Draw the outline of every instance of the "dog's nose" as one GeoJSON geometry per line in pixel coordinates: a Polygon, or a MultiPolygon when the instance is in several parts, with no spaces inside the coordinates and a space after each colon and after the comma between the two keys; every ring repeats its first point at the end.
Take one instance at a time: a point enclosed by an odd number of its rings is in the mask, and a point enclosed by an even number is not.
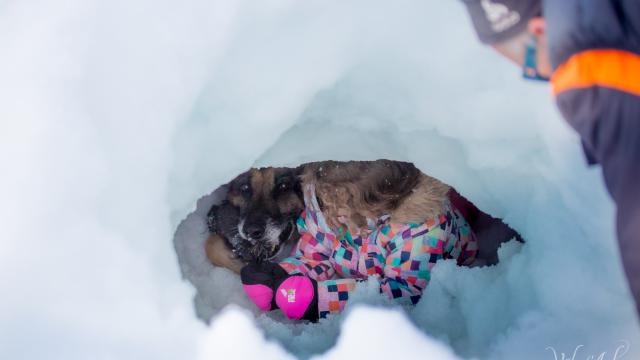
{"type": "Polygon", "coordinates": [[[256,240],[256,239],[260,239],[264,234],[264,229],[262,226],[256,225],[251,225],[247,227],[245,231],[250,238],[256,240]]]}

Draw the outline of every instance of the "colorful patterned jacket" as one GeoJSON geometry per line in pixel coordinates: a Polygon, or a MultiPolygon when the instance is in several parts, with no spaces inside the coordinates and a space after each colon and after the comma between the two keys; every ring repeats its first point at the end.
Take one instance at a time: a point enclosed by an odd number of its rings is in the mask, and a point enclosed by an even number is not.
{"type": "Polygon", "coordinates": [[[318,293],[318,313],[321,318],[343,309],[356,282],[374,276],[379,278],[381,292],[404,303],[415,304],[420,298],[430,279],[431,270],[439,259],[456,259],[459,265],[474,260],[477,250],[477,241],[467,222],[457,210],[447,201],[445,212],[436,219],[428,219],[425,223],[415,224],[399,224],[389,222],[388,216],[380,218],[376,224],[370,224],[370,235],[363,237],[353,237],[349,232],[343,233],[330,229],[319,207],[313,186],[307,186],[304,190],[305,210],[299,218],[297,224],[301,237],[295,251],[295,255],[283,260],[279,265],[291,274],[301,273],[317,281],[318,293]]]}

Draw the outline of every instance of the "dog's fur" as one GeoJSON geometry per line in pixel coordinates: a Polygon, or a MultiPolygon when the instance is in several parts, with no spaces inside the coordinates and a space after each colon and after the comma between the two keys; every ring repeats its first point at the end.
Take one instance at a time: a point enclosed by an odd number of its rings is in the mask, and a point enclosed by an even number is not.
{"type": "Polygon", "coordinates": [[[284,168],[263,168],[251,170],[238,176],[229,183],[229,191],[223,204],[212,206],[207,218],[210,234],[205,246],[206,255],[214,265],[226,267],[236,272],[246,263],[253,261],[272,260],[289,255],[291,249],[299,238],[295,222],[304,207],[300,185],[298,169],[284,168]]]}
{"type": "Polygon", "coordinates": [[[245,264],[245,262],[235,255],[226,240],[219,234],[211,233],[205,243],[205,252],[207,257],[212,264],[216,266],[226,268],[238,274],[245,264]]]}
{"type": "Polygon", "coordinates": [[[323,213],[329,225],[335,228],[340,227],[356,234],[367,229],[367,219],[375,220],[384,215],[389,215],[392,222],[403,223],[419,223],[442,213],[450,186],[422,173],[412,163],[385,160],[375,161],[354,161],[344,162],[328,161],[306,164],[301,176],[303,186],[309,184],[313,184],[323,213]]]}

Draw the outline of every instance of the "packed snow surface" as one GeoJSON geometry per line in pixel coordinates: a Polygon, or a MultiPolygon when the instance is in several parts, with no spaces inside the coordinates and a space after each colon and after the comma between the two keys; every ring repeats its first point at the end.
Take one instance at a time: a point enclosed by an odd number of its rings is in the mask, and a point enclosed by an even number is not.
{"type": "Polygon", "coordinates": [[[620,264],[615,239],[614,208],[604,188],[599,169],[585,166],[578,139],[557,114],[546,85],[521,81],[518,70],[477,42],[461,4],[456,0],[342,1],[243,0],[125,1],[65,0],[55,1],[0,1],[0,218],[2,222],[0,253],[0,359],[115,359],[322,358],[416,356],[443,359],[558,359],[578,352],[576,358],[640,358],[640,332],[620,264]],[[452,185],[486,211],[503,219],[522,234],[527,244],[508,243],[500,250],[501,264],[488,268],[460,268],[449,262],[439,263],[422,301],[414,308],[400,308],[380,297],[374,283],[362,284],[346,313],[314,324],[289,323],[276,314],[258,314],[242,294],[237,276],[209,265],[199,250],[205,235],[202,210],[215,199],[214,190],[251,166],[290,165],[321,159],[356,160],[379,158],[412,161],[423,171],[452,185]]]}

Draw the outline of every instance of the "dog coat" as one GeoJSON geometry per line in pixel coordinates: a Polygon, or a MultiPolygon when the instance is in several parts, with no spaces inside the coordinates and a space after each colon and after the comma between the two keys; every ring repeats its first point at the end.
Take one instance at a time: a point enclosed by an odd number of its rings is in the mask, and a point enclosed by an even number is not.
{"type": "Polygon", "coordinates": [[[476,257],[477,241],[467,222],[456,208],[447,200],[442,214],[435,218],[428,219],[423,223],[391,223],[388,216],[384,216],[369,224],[371,232],[367,235],[354,237],[349,232],[335,231],[328,226],[318,204],[313,185],[307,185],[304,189],[305,209],[296,222],[301,237],[296,247],[294,255],[283,260],[280,264],[289,274],[303,274],[317,281],[318,297],[318,313],[321,318],[343,309],[356,282],[374,276],[379,278],[381,292],[403,303],[416,304],[430,280],[431,270],[439,259],[455,259],[459,265],[472,261],[476,257]]]}

